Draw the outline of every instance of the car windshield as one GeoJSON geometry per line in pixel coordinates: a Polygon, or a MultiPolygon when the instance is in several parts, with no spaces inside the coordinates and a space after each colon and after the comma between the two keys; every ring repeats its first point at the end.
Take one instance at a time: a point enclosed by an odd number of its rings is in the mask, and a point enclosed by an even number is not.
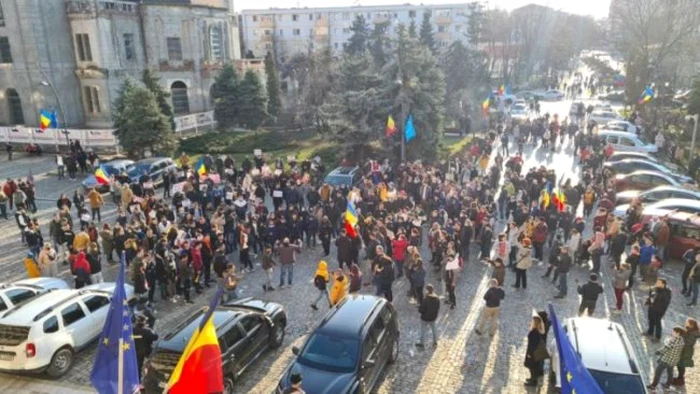
{"type": "Polygon", "coordinates": [[[643,145],[651,145],[651,142],[650,142],[641,134],[636,137],[641,141],[643,145]]]}
{"type": "MultiPolygon", "coordinates": [[[[103,166],[108,174],[109,175],[116,175],[120,173],[121,171],[121,167],[119,167],[119,168],[109,164],[104,164],[103,166]]],[[[135,167],[132,165],[128,165],[123,169],[127,172],[129,172],[135,167]]]]}
{"type": "Polygon", "coordinates": [[[325,182],[332,186],[338,186],[345,185],[349,184],[349,180],[350,180],[349,176],[345,175],[329,175],[325,178],[325,182]]]}
{"type": "Polygon", "coordinates": [[[642,378],[638,375],[611,373],[598,370],[589,369],[589,371],[604,393],[609,394],[632,394],[645,393],[642,378]]]}
{"type": "Polygon", "coordinates": [[[317,369],[335,372],[351,372],[355,370],[357,362],[359,344],[357,339],[333,337],[322,333],[315,333],[309,340],[307,345],[299,356],[298,361],[302,364],[317,369]]]}
{"type": "Polygon", "coordinates": [[[149,170],[151,166],[150,164],[135,164],[128,172],[129,176],[133,176],[142,175],[148,173],[149,170]]]}

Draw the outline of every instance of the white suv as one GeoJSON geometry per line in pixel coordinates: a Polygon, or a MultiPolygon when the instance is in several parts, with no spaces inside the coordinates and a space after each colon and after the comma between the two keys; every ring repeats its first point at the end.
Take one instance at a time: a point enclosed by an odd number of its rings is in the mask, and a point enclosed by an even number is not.
{"type": "MultiPolygon", "coordinates": [[[[111,296],[115,287],[115,283],[103,283],[78,290],[68,289],[61,289],[42,294],[6,313],[0,320],[0,370],[11,372],[47,373],[51,377],[60,377],[70,369],[74,360],[74,354],[88,345],[101,334],[107,315],[111,296]]],[[[126,285],[127,298],[133,297],[133,286],[126,285]]]]}
{"type": "Polygon", "coordinates": [[[64,281],[57,278],[35,278],[22,280],[7,284],[0,284],[0,317],[5,313],[23,301],[28,300],[42,293],[58,289],[68,289],[71,287],[64,281]]]}
{"type": "MultiPolygon", "coordinates": [[[[581,358],[583,364],[590,373],[605,394],[643,394],[647,393],[645,386],[639,371],[639,365],[623,327],[619,324],[606,320],[586,317],[564,319],[563,326],[575,350],[581,358]]],[[[550,343],[549,352],[551,356],[550,382],[555,383],[556,389],[561,387],[559,368],[560,364],[555,338],[550,343]]]]}

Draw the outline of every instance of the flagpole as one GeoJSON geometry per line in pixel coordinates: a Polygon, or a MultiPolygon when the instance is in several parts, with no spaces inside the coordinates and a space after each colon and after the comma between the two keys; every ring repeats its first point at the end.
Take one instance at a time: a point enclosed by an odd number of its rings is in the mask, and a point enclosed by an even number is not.
{"type": "Polygon", "coordinates": [[[117,394],[124,394],[124,363],[123,356],[124,358],[123,351],[123,338],[120,336],[119,342],[118,347],[119,345],[118,352],[118,371],[117,390],[117,394]]]}

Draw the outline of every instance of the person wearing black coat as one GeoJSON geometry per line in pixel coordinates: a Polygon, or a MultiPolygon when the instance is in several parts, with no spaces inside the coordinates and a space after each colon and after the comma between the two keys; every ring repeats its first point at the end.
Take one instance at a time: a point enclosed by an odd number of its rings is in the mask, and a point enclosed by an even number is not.
{"type": "Polygon", "coordinates": [[[626,233],[621,230],[612,238],[610,245],[610,254],[612,255],[616,268],[619,269],[621,261],[621,257],[625,250],[627,242],[628,236],[626,233]]]}
{"type": "Polygon", "coordinates": [[[524,365],[530,371],[530,378],[525,381],[525,386],[532,387],[536,387],[538,384],[538,380],[543,374],[543,364],[546,353],[546,332],[545,325],[541,317],[538,315],[532,317],[527,338],[527,346],[524,365]],[[545,354],[542,353],[543,346],[545,350],[545,354]]]}
{"type": "Polygon", "coordinates": [[[316,239],[319,228],[319,223],[317,217],[310,213],[305,215],[304,226],[304,230],[306,237],[306,244],[308,248],[314,247],[315,249],[317,243],[316,239]]]}
{"type": "Polygon", "coordinates": [[[348,235],[345,229],[342,229],[339,236],[336,240],[335,244],[337,249],[337,258],[339,266],[342,270],[344,264],[346,264],[349,270],[351,264],[352,258],[352,241],[348,235]]]}
{"type": "Polygon", "coordinates": [[[319,238],[323,247],[324,252],[324,256],[328,256],[330,253],[330,246],[331,238],[333,231],[332,226],[327,216],[324,216],[321,221],[319,225],[319,238]]]}
{"type": "Polygon", "coordinates": [[[133,336],[135,349],[137,357],[137,365],[139,373],[139,377],[140,379],[144,360],[151,354],[153,343],[158,340],[158,335],[148,326],[146,317],[142,315],[138,315],[133,330],[133,336]]]}
{"type": "Polygon", "coordinates": [[[658,279],[653,290],[650,289],[650,294],[646,302],[648,309],[648,329],[645,335],[651,337],[653,336],[652,341],[656,342],[660,341],[662,328],[662,320],[671,302],[672,297],[671,290],[667,288],[667,283],[665,279],[658,279]]]}
{"type": "Polygon", "coordinates": [[[421,321],[420,340],[415,345],[420,348],[424,348],[424,338],[428,327],[430,327],[433,335],[433,347],[436,347],[438,342],[437,337],[437,331],[435,323],[439,314],[440,304],[439,297],[434,292],[434,287],[429,283],[426,287],[426,294],[419,306],[419,310],[421,321]]]}

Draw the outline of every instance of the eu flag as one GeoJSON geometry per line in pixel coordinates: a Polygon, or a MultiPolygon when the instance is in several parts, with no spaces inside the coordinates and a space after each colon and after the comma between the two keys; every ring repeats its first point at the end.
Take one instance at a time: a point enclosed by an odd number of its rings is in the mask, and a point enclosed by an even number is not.
{"type": "Polygon", "coordinates": [[[140,388],[135,346],[133,336],[131,319],[125,289],[125,255],[123,251],[120,266],[120,270],[103,330],[99,340],[97,352],[91,376],[91,381],[93,385],[100,394],[133,394],[139,392],[140,388]]]}
{"type": "Polygon", "coordinates": [[[549,303],[549,311],[558,351],[560,364],[559,369],[561,384],[561,394],[603,394],[603,391],[583,364],[580,357],[575,350],[557,318],[553,308],[549,303]]]}
{"type": "Polygon", "coordinates": [[[406,142],[408,142],[416,137],[416,131],[414,126],[413,117],[412,115],[409,115],[406,121],[404,135],[405,133],[405,138],[406,142]]]}

